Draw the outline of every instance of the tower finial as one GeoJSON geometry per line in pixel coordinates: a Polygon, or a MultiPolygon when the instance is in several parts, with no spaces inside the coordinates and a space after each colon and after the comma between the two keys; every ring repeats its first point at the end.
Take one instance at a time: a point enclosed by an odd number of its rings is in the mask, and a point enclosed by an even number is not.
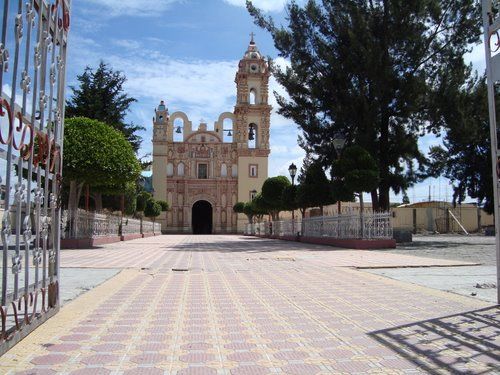
{"type": "Polygon", "coordinates": [[[251,43],[252,45],[255,44],[254,37],[255,35],[252,31],[250,35],[251,37],[250,45],[251,43]]]}

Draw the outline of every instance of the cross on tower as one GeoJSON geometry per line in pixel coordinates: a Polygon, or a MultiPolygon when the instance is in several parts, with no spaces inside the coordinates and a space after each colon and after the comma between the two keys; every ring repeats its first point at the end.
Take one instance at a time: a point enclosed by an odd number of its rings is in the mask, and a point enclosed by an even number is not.
{"type": "Polygon", "coordinates": [[[250,35],[251,37],[251,42],[249,43],[254,44],[254,37],[255,35],[252,31],[250,35]]]}

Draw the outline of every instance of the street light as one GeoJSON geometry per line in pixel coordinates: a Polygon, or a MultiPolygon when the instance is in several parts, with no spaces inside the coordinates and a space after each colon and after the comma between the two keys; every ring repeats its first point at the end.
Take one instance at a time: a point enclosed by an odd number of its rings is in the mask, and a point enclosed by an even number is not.
{"type": "Polygon", "coordinates": [[[292,187],[294,184],[294,179],[296,175],[297,169],[296,165],[293,163],[289,166],[288,170],[292,180],[292,187]]]}
{"type": "MultiPolygon", "coordinates": [[[[294,186],[294,179],[296,175],[297,169],[296,165],[293,163],[289,166],[288,170],[292,180],[292,190],[294,186]]],[[[294,207],[292,210],[292,232],[294,235],[295,231],[295,226],[294,207]]]]}
{"type": "Polygon", "coordinates": [[[255,197],[257,193],[257,192],[255,189],[250,191],[251,195],[251,200],[255,199],[255,197]]]}
{"type": "MultiPolygon", "coordinates": [[[[335,138],[333,140],[333,145],[335,149],[337,156],[337,160],[340,160],[341,154],[346,142],[345,138],[340,134],[337,134],[335,138]]],[[[338,203],[338,215],[342,214],[341,213],[341,201],[339,198],[338,203]]]]}

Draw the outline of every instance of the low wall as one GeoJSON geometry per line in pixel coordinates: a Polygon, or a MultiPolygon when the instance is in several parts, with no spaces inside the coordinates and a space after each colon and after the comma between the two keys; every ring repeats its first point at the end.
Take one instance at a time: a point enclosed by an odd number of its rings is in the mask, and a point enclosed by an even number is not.
{"type": "Polygon", "coordinates": [[[79,209],[74,216],[74,220],[70,220],[70,214],[65,210],[62,222],[65,229],[61,243],[62,249],[76,249],[91,248],[100,245],[136,239],[153,236],[161,233],[160,224],[144,220],[125,217],[119,215],[105,214],[93,212],[89,212],[79,209]]]}
{"type": "Polygon", "coordinates": [[[121,236],[121,241],[127,241],[136,239],[143,238],[142,234],[140,233],[135,233],[133,234],[126,234],[121,236]]]}
{"type": "Polygon", "coordinates": [[[287,220],[268,222],[251,223],[247,224],[245,232],[248,235],[254,235],[258,237],[325,245],[354,249],[373,249],[396,248],[396,241],[393,237],[393,231],[390,213],[367,213],[361,218],[355,214],[297,219],[293,221],[287,220]]]}
{"type": "Polygon", "coordinates": [[[445,233],[452,233],[463,232],[462,228],[447,210],[453,214],[464,228],[469,232],[480,232],[485,227],[494,225],[494,220],[493,216],[476,207],[466,206],[458,206],[454,208],[450,206],[440,206],[436,205],[427,207],[398,207],[393,209],[392,225],[396,228],[403,228],[411,230],[415,234],[423,231],[445,233]]]}
{"type": "Polygon", "coordinates": [[[74,239],[61,239],[61,249],[84,249],[106,244],[119,242],[122,241],[121,236],[107,236],[105,237],[88,238],[74,239]]]}
{"type": "Polygon", "coordinates": [[[254,235],[247,235],[261,238],[280,239],[278,240],[291,241],[338,247],[350,249],[363,250],[388,249],[396,248],[396,240],[392,239],[376,239],[372,240],[364,239],[338,239],[326,237],[319,238],[317,237],[308,237],[286,236],[276,236],[254,235]]]}

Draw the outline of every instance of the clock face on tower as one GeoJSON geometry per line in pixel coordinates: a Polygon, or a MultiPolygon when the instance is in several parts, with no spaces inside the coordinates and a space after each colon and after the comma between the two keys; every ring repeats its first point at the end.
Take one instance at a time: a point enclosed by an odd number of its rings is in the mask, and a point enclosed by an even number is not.
{"type": "Polygon", "coordinates": [[[253,74],[254,73],[258,72],[258,65],[256,64],[251,64],[250,66],[250,70],[253,74]]]}

